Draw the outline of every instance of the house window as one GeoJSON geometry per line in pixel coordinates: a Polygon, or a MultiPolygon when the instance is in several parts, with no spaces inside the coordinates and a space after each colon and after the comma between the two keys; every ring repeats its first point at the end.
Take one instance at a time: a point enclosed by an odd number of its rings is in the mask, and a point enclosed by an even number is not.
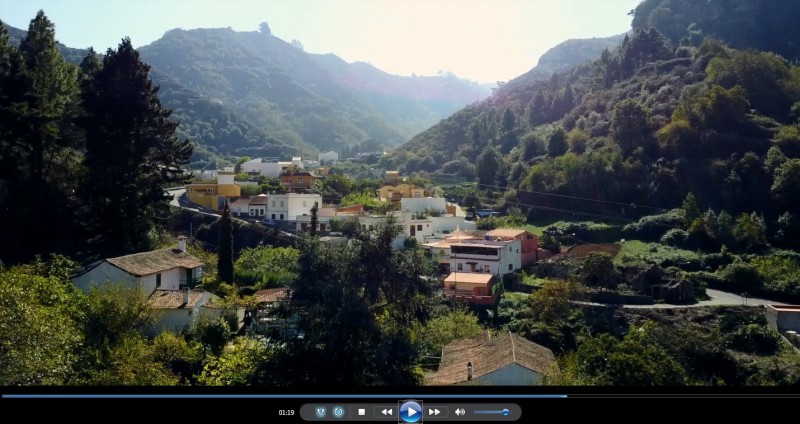
{"type": "Polygon", "coordinates": [[[280,207],[283,208],[284,206],[284,201],[280,201],[280,207]]]}
{"type": "Polygon", "coordinates": [[[272,214],[271,217],[273,220],[276,219],[276,214],[272,214]]]}
{"type": "Polygon", "coordinates": [[[278,219],[283,220],[284,220],[284,214],[280,214],[280,218],[278,219]]]}
{"type": "Polygon", "coordinates": [[[207,188],[206,191],[207,194],[213,194],[213,189],[211,188],[207,188]]]}
{"type": "Polygon", "coordinates": [[[488,265],[484,265],[484,272],[489,273],[490,271],[490,266],[488,265]]]}
{"type": "Polygon", "coordinates": [[[419,224],[418,226],[417,224],[417,229],[418,231],[422,231],[422,229],[423,229],[421,224],[419,224]]]}
{"type": "Polygon", "coordinates": [[[161,280],[161,273],[158,273],[156,276],[156,289],[160,288],[161,286],[162,281],[161,280]]]}
{"type": "Polygon", "coordinates": [[[263,216],[265,212],[264,209],[260,209],[259,212],[261,213],[258,213],[262,216],[263,216]]]}
{"type": "Polygon", "coordinates": [[[272,203],[272,207],[275,208],[276,206],[276,201],[273,200],[272,203]]]}
{"type": "Polygon", "coordinates": [[[303,179],[302,177],[298,177],[297,180],[297,182],[301,184],[303,183],[303,179]]]}
{"type": "Polygon", "coordinates": [[[509,264],[508,266],[508,270],[511,271],[513,270],[512,264],[509,264]]]}
{"type": "Polygon", "coordinates": [[[462,263],[458,263],[457,265],[457,269],[458,271],[462,271],[463,267],[462,268],[462,263]]]}

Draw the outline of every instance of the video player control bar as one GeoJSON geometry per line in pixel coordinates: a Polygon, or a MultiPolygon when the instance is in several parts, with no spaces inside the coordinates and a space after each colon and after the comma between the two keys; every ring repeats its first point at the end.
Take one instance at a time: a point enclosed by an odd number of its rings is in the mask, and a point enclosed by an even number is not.
{"type": "Polygon", "coordinates": [[[305,421],[368,421],[410,423],[421,423],[425,421],[437,421],[441,422],[456,421],[518,421],[522,415],[522,409],[519,405],[512,403],[440,403],[426,402],[411,399],[393,403],[305,403],[299,410],[301,418],[305,421]]]}

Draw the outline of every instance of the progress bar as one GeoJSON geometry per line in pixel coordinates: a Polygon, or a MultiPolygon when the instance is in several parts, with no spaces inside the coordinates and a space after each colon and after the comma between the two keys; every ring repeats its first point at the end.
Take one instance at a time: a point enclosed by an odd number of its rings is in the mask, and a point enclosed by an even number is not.
{"type": "Polygon", "coordinates": [[[453,394],[325,394],[3,394],[1,398],[10,399],[403,399],[408,398],[415,399],[544,399],[567,398],[567,395],[561,394],[453,394]]]}

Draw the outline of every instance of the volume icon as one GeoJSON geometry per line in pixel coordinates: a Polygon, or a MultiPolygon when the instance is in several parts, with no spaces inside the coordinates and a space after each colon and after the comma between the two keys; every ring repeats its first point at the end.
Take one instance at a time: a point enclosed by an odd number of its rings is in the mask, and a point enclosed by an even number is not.
{"type": "Polygon", "coordinates": [[[458,408],[454,411],[457,416],[461,416],[466,415],[466,412],[464,408],[458,408]]]}

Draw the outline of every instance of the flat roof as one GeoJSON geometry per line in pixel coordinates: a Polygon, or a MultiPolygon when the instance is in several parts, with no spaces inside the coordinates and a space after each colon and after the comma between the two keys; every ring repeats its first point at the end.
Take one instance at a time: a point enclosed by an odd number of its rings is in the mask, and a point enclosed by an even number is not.
{"type": "Polygon", "coordinates": [[[791,312],[800,313],[800,305],[791,305],[773,304],[768,305],[768,306],[778,311],[785,312],[791,312]]]}
{"type": "Polygon", "coordinates": [[[486,284],[490,283],[494,275],[487,273],[480,273],[458,272],[453,272],[447,276],[444,281],[446,282],[461,282],[465,283],[486,284]]]}

